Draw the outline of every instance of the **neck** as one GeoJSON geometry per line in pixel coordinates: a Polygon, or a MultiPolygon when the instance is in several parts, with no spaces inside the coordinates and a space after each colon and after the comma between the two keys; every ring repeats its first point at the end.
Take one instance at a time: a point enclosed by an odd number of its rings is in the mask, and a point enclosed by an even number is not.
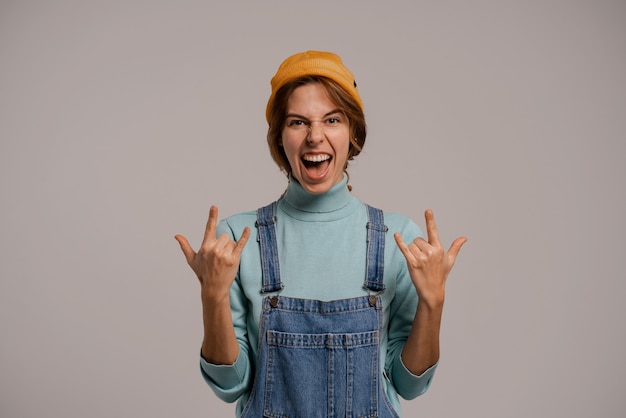
{"type": "Polygon", "coordinates": [[[295,178],[290,177],[289,185],[282,199],[284,203],[283,208],[291,215],[298,218],[309,217],[305,214],[329,214],[332,218],[339,214],[352,202],[358,200],[349,193],[347,185],[347,177],[345,174],[342,180],[326,192],[319,194],[312,194],[306,191],[298,182],[295,178]]]}

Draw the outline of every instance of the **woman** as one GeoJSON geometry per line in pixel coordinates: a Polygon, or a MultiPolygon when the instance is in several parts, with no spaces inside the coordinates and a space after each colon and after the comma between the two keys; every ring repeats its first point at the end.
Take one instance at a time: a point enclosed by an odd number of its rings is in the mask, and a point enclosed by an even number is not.
{"type": "Polygon", "coordinates": [[[360,416],[399,417],[400,411],[399,395],[409,400],[427,391],[439,359],[439,335],[446,279],[466,238],[457,238],[446,253],[441,245],[432,212],[426,210],[427,239],[423,239],[418,226],[403,215],[386,213],[364,204],[351,194],[347,172],[348,162],[358,155],[365,143],[366,127],[362,104],[353,75],[336,54],[310,50],[287,58],[271,81],[272,89],[266,112],[269,128],[267,137],[271,155],[290,180],[286,191],[277,201],[259,210],[229,217],[217,225],[218,209],[211,207],[203,243],[197,254],[182,235],[176,236],[187,261],[201,282],[204,334],[200,358],[202,375],[218,397],[230,403],[238,399],[237,416],[295,417],[360,416]]]}

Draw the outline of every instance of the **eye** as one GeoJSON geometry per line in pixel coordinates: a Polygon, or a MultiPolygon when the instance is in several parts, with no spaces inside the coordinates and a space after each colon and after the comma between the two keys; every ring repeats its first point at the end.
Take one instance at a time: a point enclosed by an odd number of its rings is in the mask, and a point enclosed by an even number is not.
{"type": "Polygon", "coordinates": [[[296,127],[297,126],[301,126],[305,125],[305,122],[303,120],[295,119],[290,119],[287,124],[288,126],[292,126],[296,127]]]}
{"type": "Polygon", "coordinates": [[[332,124],[334,124],[341,123],[341,119],[337,116],[334,116],[327,119],[327,123],[332,124]]]}

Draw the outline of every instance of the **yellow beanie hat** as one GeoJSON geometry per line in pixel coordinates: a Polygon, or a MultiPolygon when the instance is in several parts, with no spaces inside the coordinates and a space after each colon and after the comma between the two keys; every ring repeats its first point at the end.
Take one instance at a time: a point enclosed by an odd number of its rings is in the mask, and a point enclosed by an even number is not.
{"type": "Polygon", "coordinates": [[[357,85],[354,76],[344,65],[340,57],[334,53],[317,51],[306,51],[291,56],[282,62],[271,81],[272,91],[266,109],[266,118],[269,122],[269,111],[274,101],[276,92],[284,85],[290,81],[303,76],[322,76],[331,79],[337,83],[356,100],[363,111],[363,105],[357,89],[357,85]]]}

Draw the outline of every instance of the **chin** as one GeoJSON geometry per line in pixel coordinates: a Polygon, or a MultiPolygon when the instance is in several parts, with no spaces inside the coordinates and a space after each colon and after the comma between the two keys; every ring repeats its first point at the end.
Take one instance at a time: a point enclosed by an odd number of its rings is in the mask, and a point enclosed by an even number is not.
{"type": "Polygon", "coordinates": [[[303,173],[298,173],[295,176],[293,172],[292,175],[295,178],[305,191],[312,194],[322,194],[327,192],[336,184],[340,182],[343,178],[343,175],[336,179],[335,176],[329,175],[325,176],[324,178],[317,181],[309,181],[307,176],[303,173]]]}

